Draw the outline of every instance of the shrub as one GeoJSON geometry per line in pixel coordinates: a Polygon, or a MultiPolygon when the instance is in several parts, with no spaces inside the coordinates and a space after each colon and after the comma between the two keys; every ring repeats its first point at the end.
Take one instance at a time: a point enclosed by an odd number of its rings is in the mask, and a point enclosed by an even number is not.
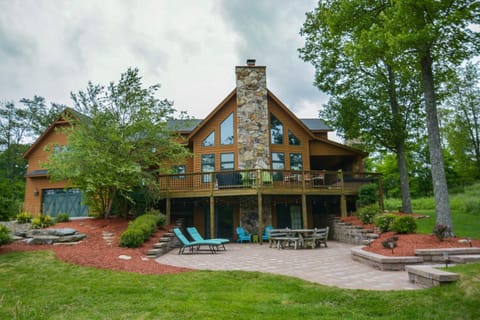
{"type": "Polygon", "coordinates": [[[375,215],[374,221],[375,225],[379,228],[382,233],[384,232],[391,231],[392,229],[392,225],[397,216],[393,214],[380,214],[376,216],[375,215]]]}
{"type": "Polygon", "coordinates": [[[130,227],[124,232],[123,232],[120,238],[120,246],[124,247],[133,248],[139,247],[139,246],[143,244],[144,240],[144,233],[142,230],[135,228],[130,228],[130,227]]]}
{"type": "Polygon", "coordinates": [[[400,234],[404,234],[415,233],[417,226],[415,219],[411,216],[407,215],[403,215],[401,216],[397,216],[392,225],[392,231],[394,231],[400,234]]]}
{"type": "Polygon", "coordinates": [[[450,226],[442,224],[436,224],[433,230],[433,234],[436,235],[439,240],[442,241],[451,235],[451,230],[450,226]]]}
{"type": "Polygon", "coordinates": [[[0,246],[6,244],[11,243],[13,240],[10,234],[10,232],[9,228],[1,224],[0,225],[0,246]]]}
{"type": "Polygon", "coordinates": [[[159,214],[152,214],[150,213],[139,216],[133,221],[129,225],[126,231],[121,235],[120,240],[120,246],[131,247],[139,247],[144,241],[148,240],[153,233],[157,230],[159,223],[164,223],[164,216],[159,214]],[[141,242],[138,242],[138,237],[140,233],[142,238],[141,242]],[[135,230],[136,231],[127,232],[131,230],[135,230]]]}
{"type": "Polygon", "coordinates": [[[33,217],[32,214],[31,214],[27,212],[22,212],[17,214],[15,220],[16,218],[17,223],[22,224],[30,223],[31,222],[33,217]]]}
{"type": "Polygon", "coordinates": [[[36,229],[45,228],[54,225],[55,223],[51,216],[42,214],[41,214],[37,217],[32,219],[31,226],[32,229],[36,229]]]}
{"type": "Polygon", "coordinates": [[[380,213],[380,209],[378,205],[376,204],[372,204],[364,207],[361,207],[359,210],[358,216],[361,221],[366,224],[372,224],[376,215],[380,213]]]}
{"type": "Polygon", "coordinates": [[[66,222],[70,221],[70,217],[68,213],[62,213],[58,214],[55,218],[55,222],[58,223],[62,222],[66,222]]]}
{"type": "Polygon", "coordinates": [[[378,195],[378,186],[373,183],[369,183],[371,184],[366,184],[361,186],[358,190],[359,204],[361,206],[366,206],[377,203],[379,198],[378,195]]]}

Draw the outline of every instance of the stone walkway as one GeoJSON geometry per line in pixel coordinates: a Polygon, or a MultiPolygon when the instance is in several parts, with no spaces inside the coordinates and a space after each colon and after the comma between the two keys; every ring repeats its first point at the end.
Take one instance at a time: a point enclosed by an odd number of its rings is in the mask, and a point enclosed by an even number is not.
{"type": "Polygon", "coordinates": [[[331,241],[328,248],[306,249],[283,249],[269,248],[268,244],[243,244],[231,243],[227,245],[227,251],[221,251],[216,254],[211,254],[206,251],[199,253],[178,255],[178,249],[174,249],[168,253],[156,259],[159,263],[202,270],[234,270],[257,271],[296,277],[309,281],[325,285],[348,289],[383,290],[407,290],[420,289],[420,287],[409,282],[408,275],[405,271],[380,271],[351,260],[350,251],[352,245],[331,241]]]}

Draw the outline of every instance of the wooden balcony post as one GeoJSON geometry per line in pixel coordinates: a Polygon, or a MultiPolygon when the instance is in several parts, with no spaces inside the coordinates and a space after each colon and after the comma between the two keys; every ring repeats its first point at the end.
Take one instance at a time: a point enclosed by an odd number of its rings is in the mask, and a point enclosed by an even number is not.
{"type": "Polygon", "coordinates": [[[305,192],[303,192],[301,197],[302,207],[302,212],[303,228],[306,229],[308,228],[307,213],[307,205],[306,196],[305,192]]]}
{"type": "Polygon", "coordinates": [[[169,225],[170,225],[171,221],[171,200],[167,192],[166,205],[166,224],[169,225]]]}
{"type": "Polygon", "coordinates": [[[215,200],[213,195],[211,195],[210,198],[210,238],[214,238],[215,236],[215,200]]]}
{"type": "Polygon", "coordinates": [[[262,236],[263,232],[263,201],[262,194],[259,190],[257,193],[258,213],[258,229],[259,243],[262,244],[263,242],[262,236]]]}

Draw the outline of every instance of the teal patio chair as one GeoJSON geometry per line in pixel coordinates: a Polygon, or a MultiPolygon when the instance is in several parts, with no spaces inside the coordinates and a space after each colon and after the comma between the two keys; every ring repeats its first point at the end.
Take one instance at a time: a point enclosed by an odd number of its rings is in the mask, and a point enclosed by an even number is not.
{"type": "Polygon", "coordinates": [[[194,241],[203,241],[208,240],[217,241],[221,242],[221,246],[222,246],[224,250],[226,250],[225,245],[225,243],[227,243],[231,241],[229,239],[219,238],[208,239],[204,239],[195,227],[187,227],[187,231],[188,233],[194,241]]]}
{"type": "Polygon", "coordinates": [[[262,235],[262,240],[266,241],[269,240],[269,235],[270,231],[274,229],[273,226],[269,225],[264,228],[264,231],[262,235]]]}
{"type": "Polygon", "coordinates": [[[174,228],[173,231],[177,238],[178,238],[182,245],[179,250],[178,254],[183,254],[185,250],[185,248],[189,248],[192,253],[195,246],[199,251],[200,246],[204,245],[208,246],[211,253],[216,253],[217,250],[218,252],[218,247],[223,244],[219,241],[208,240],[198,241],[189,241],[182,232],[179,228],[174,228]]]}
{"type": "Polygon", "coordinates": [[[237,242],[243,243],[243,241],[251,242],[252,240],[252,236],[250,233],[244,232],[246,231],[242,228],[244,227],[238,227],[237,226],[236,231],[238,237],[237,242]]]}

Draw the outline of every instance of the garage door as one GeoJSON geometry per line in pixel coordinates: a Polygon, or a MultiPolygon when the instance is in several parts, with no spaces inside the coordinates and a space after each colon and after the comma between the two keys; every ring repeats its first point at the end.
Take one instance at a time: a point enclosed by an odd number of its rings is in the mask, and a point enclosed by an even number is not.
{"type": "Polygon", "coordinates": [[[88,207],[82,204],[82,192],[78,189],[47,189],[42,191],[43,197],[42,206],[43,210],[43,214],[47,214],[54,217],[60,213],[68,213],[72,217],[86,217],[88,214],[88,207]]]}

